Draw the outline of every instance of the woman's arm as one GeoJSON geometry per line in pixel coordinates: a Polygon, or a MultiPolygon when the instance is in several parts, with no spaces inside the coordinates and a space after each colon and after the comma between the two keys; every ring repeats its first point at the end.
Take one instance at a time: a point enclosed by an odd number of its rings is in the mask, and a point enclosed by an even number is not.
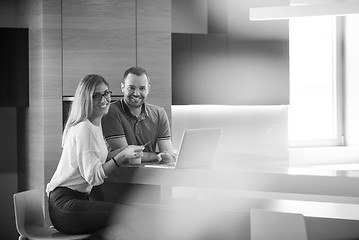
{"type": "Polygon", "coordinates": [[[108,158],[109,160],[104,163],[103,162],[102,168],[103,166],[104,171],[107,176],[116,169],[126,160],[134,158],[142,157],[143,156],[143,152],[144,146],[139,146],[132,145],[118,149],[115,150],[109,153],[108,158]]]}
{"type": "Polygon", "coordinates": [[[127,146],[128,145],[124,146],[109,152],[107,158],[106,162],[107,161],[108,161],[110,160],[121,152],[125,149],[126,149],[127,146]]]}

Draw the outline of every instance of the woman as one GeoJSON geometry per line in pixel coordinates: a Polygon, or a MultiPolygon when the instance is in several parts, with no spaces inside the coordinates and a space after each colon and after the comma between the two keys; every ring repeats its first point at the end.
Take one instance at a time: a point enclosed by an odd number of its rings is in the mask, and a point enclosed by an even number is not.
{"type": "Polygon", "coordinates": [[[55,228],[61,232],[70,234],[85,233],[92,233],[113,224],[111,221],[112,216],[119,206],[113,203],[97,201],[91,201],[89,197],[92,187],[103,183],[105,178],[120,165],[123,161],[142,156],[143,146],[130,146],[110,152],[108,151],[106,143],[102,134],[101,119],[108,111],[111,98],[111,92],[108,84],[104,78],[98,75],[91,74],[84,77],[79,84],[77,88],[63,135],[62,142],[63,151],[55,173],[47,186],[46,191],[49,198],[49,212],[51,221],[55,228]]]}

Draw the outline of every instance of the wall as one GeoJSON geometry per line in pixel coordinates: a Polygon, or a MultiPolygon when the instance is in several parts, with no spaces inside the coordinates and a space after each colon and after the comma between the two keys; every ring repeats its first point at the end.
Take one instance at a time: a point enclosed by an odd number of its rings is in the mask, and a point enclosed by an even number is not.
{"type": "Polygon", "coordinates": [[[4,239],[17,239],[17,232],[15,226],[13,202],[12,196],[18,189],[18,178],[17,169],[18,165],[17,160],[17,112],[16,108],[10,108],[0,107],[0,130],[1,134],[0,143],[0,189],[1,193],[0,204],[0,236],[4,239]]]}
{"type": "MultiPolygon", "coordinates": [[[[173,7],[178,9],[172,9],[173,14],[172,35],[173,40],[172,51],[172,78],[173,84],[172,95],[174,104],[219,104],[242,105],[262,105],[289,104],[289,20],[277,21],[249,21],[249,7],[268,6],[268,1],[231,0],[221,1],[221,7],[212,6],[215,2],[208,0],[203,12],[183,11],[185,1],[181,5],[174,1],[173,7]],[[201,16],[207,14],[207,24],[201,24],[201,28],[193,26],[198,17],[190,16],[199,12],[201,16]],[[181,19],[178,12],[184,12],[181,19]],[[190,25],[185,27],[184,22],[190,25]],[[192,20],[193,24],[188,23],[192,20]]],[[[273,5],[287,4],[288,0],[276,0],[269,3],[273,5]]],[[[202,16],[199,20],[203,21],[202,16]]]]}
{"type": "MultiPolygon", "coordinates": [[[[6,137],[6,151],[9,143],[12,147],[22,146],[18,150],[10,151],[13,155],[5,155],[6,159],[16,159],[18,155],[19,166],[13,165],[3,169],[6,173],[0,172],[1,182],[10,182],[4,192],[6,196],[5,201],[0,200],[3,206],[12,206],[11,194],[17,191],[35,188],[41,190],[45,199],[44,190],[55,170],[61,155],[62,115],[63,60],[62,55],[62,0],[52,0],[48,1],[40,0],[29,1],[25,0],[14,1],[0,1],[0,26],[29,28],[29,99],[29,108],[20,109],[14,116],[12,110],[3,112],[8,118],[3,119],[8,125],[3,125],[9,129],[18,130],[18,139],[13,135],[6,137]]],[[[171,84],[169,79],[171,74],[170,61],[170,1],[156,0],[156,8],[146,2],[138,0],[139,14],[138,25],[142,35],[138,38],[139,48],[138,63],[150,68],[151,75],[160,83],[157,90],[153,91],[151,97],[157,104],[162,103],[170,115],[171,96],[170,92],[171,84]],[[153,61],[152,56],[154,52],[159,52],[157,61],[153,61]],[[158,32],[164,33],[158,40],[158,32]],[[157,94],[162,91],[167,94],[157,94]]],[[[15,223],[9,220],[7,225],[2,223],[2,227],[11,226],[14,230],[15,223]]],[[[4,218],[11,219],[14,215],[9,212],[5,214],[1,211],[4,218]]]]}
{"type": "Polygon", "coordinates": [[[56,166],[61,153],[62,115],[61,106],[62,92],[61,25],[61,1],[45,1],[37,0],[33,1],[19,0],[17,17],[18,27],[29,27],[29,47],[30,51],[29,62],[30,66],[29,81],[29,88],[30,106],[21,113],[23,121],[20,124],[22,137],[24,141],[19,152],[22,163],[19,170],[21,177],[19,184],[21,189],[29,189],[36,188],[44,193],[45,186],[51,177],[56,166]]]}
{"type": "Polygon", "coordinates": [[[286,0],[273,0],[269,1],[261,0],[243,0],[239,1],[233,0],[228,0],[227,10],[228,12],[228,50],[230,70],[227,74],[229,81],[228,85],[235,89],[235,98],[232,93],[232,99],[237,98],[237,102],[241,104],[289,104],[289,24],[288,20],[276,21],[249,21],[249,8],[253,7],[264,6],[286,5],[290,1],[286,0]]]}
{"type": "Polygon", "coordinates": [[[62,0],[62,9],[63,69],[63,96],[74,96],[75,91],[79,81],[84,76],[89,73],[95,73],[101,75],[107,80],[114,95],[121,95],[120,80],[123,73],[128,67],[136,64],[136,1],[122,0],[111,1],[81,0],[62,0]]]}
{"type": "MultiPolygon", "coordinates": [[[[232,104],[234,100],[242,104],[289,104],[289,60],[288,43],[288,37],[283,30],[288,21],[278,21],[248,22],[248,7],[265,6],[276,1],[243,1],[228,1],[231,6],[228,10],[228,22],[229,26],[228,33],[228,51],[233,59],[233,72],[223,74],[223,78],[217,81],[217,91],[226,91],[229,100],[227,104],[232,104]],[[228,76],[234,79],[227,80],[228,76]]],[[[346,72],[345,93],[344,97],[345,101],[347,143],[351,146],[357,146],[359,142],[359,110],[358,106],[359,98],[358,94],[359,86],[358,75],[359,49],[359,33],[357,29],[359,18],[355,16],[347,17],[346,25],[345,60],[344,64],[346,72]]],[[[348,235],[357,235],[357,230],[350,225],[358,223],[354,221],[343,221],[313,218],[310,222],[309,235],[315,239],[327,239],[354,238],[348,235]],[[328,231],[324,229],[329,229],[336,232],[328,231]]],[[[333,159],[337,160],[345,157],[349,162],[358,162],[357,148],[346,148],[346,152],[325,148],[320,153],[317,149],[311,151],[310,157],[301,155],[299,159],[293,159],[293,162],[298,163],[302,160],[312,160],[322,156],[323,152],[327,163],[333,159]]],[[[177,114],[192,115],[190,109],[185,112],[173,112],[174,129],[180,129],[190,121],[197,122],[202,120],[202,118],[177,119],[177,114]]],[[[180,53],[191,59],[189,51],[179,49],[180,53]]],[[[180,96],[187,96],[183,99],[191,99],[190,90],[180,96]]],[[[212,92],[206,98],[211,98],[217,92],[212,92]]],[[[193,112],[196,116],[204,109],[199,108],[198,112],[193,112]]],[[[286,5],[285,0],[277,5],[286,5]]],[[[182,75],[182,79],[192,77],[182,75]]],[[[182,101],[182,105],[192,103],[182,101]]],[[[295,197],[304,198],[301,194],[295,197]]],[[[178,84],[181,88],[184,84],[178,84]]],[[[180,73],[185,70],[179,69],[180,73]]],[[[184,37],[184,41],[189,40],[184,37]]]]}
{"type": "Polygon", "coordinates": [[[288,143],[287,138],[288,134],[287,115],[288,106],[282,105],[244,106],[220,105],[191,105],[189,106],[172,106],[173,125],[172,129],[173,137],[173,145],[175,149],[179,149],[180,144],[184,130],[198,128],[221,128],[222,130],[216,153],[214,157],[214,167],[217,169],[223,169],[248,168],[269,166],[274,167],[283,167],[288,166],[288,143]]]}
{"type": "Polygon", "coordinates": [[[136,56],[138,65],[144,67],[149,73],[150,77],[151,87],[147,101],[153,104],[161,106],[166,110],[169,119],[171,122],[171,108],[172,100],[171,90],[172,86],[171,81],[171,10],[171,1],[167,0],[137,0],[137,16],[136,20],[137,28],[137,51],[136,56]]]}
{"type": "Polygon", "coordinates": [[[203,34],[207,33],[207,27],[208,23],[207,22],[208,17],[207,6],[207,0],[195,0],[197,1],[189,0],[172,0],[172,32],[177,33],[203,33],[203,34]]]}
{"type": "Polygon", "coordinates": [[[359,89],[359,80],[358,82],[359,75],[358,71],[359,55],[359,32],[357,27],[359,22],[359,17],[354,15],[352,16],[347,16],[345,19],[345,57],[343,60],[344,64],[345,76],[344,92],[345,114],[345,122],[346,130],[345,128],[346,143],[350,146],[359,146],[359,109],[358,107],[359,97],[358,93],[359,89]]]}
{"type": "MultiPolygon", "coordinates": [[[[18,177],[17,170],[18,166],[17,147],[17,121],[18,117],[16,108],[12,108],[0,107],[0,131],[1,135],[0,142],[0,189],[1,193],[0,204],[0,235],[2,239],[17,239],[18,235],[15,226],[13,202],[12,196],[18,189],[18,177]]],[[[0,3],[0,27],[16,27],[16,3],[12,0],[2,0],[0,3]]]]}
{"type": "Polygon", "coordinates": [[[2,0],[0,3],[1,8],[0,9],[0,26],[3,27],[16,27],[16,15],[15,13],[16,9],[16,5],[15,1],[9,0],[2,0]]]}
{"type": "Polygon", "coordinates": [[[89,73],[96,73],[102,75],[107,80],[114,95],[118,96],[123,94],[120,87],[120,83],[124,72],[127,68],[137,65],[143,67],[149,72],[151,85],[151,89],[148,96],[148,102],[164,107],[170,119],[171,93],[171,83],[170,79],[171,73],[170,61],[171,57],[170,49],[171,45],[171,23],[170,18],[171,2],[166,0],[153,0],[149,1],[143,0],[107,0],[103,1],[87,0],[66,1],[62,0],[62,10],[63,88],[63,96],[73,96],[79,81],[83,76],[89,73]],[[157,56],[155,62],[153,56],[157,56]]]}
{"type": "MultiPolygon", "coordinates": [[[[18,0],[18,10],[17,19],[19,27],[28,27],[30,31],[30,107],[22,113],[24,120],[21,124],[24,143],[19,155],[24,159],[24,163],[21,167],[20,172],[22,176],[20,184],[24,188],[36,188],[43,190],[55,171],[61,152],[62,117],[63,77],[64,63],[63,57],[62,12],[64,2],[58,0],[46,1],[38,0],[32,1],[18,0]]],[[[171,95],[169,90],[172,86],[169,80],[171,71],[170,64],[170,20],[170,3],[162,0],[156,0],[149,6],[146,1],[137,1],[137,51],[136,56],[138,64],[147,67],[153,77],[153,91],[150,98],[153,103],[164,106],[170,116],[171,95]],[[158,60],[153,61],[152,56],[157,53],[158,60]],[[162,92],[167,94],[158,94],[162,92]]],[[[97,13],[104,23],[111,17],[103,16],[101,8],[97,13]]],[[[78,3],[86,4],[86,2],[78,0],[78,3]]],[[[121,54],[115,57],[123,58],[121,54]]],[[[106,3],[116,2],[110,0],[106,3]]],[[[94,10],[97,9],[94,2],[94,10]]]]}

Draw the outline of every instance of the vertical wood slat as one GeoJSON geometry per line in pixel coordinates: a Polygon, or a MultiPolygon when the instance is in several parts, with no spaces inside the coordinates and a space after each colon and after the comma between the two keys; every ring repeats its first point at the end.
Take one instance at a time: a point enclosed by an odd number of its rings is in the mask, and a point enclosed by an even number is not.
{"type": "Polygon", "coordinates": [[[93,0],[63,0],[63,83],[64,81],[63,94],[66,96],[73,96],[79,81],[86,75],[90,73],[94,73],[102,75],[109,83],[111,88],[115,95],[121,95],[120,82],[124,71],[130,66],[135,65],[136,48],[135,33],[135,1],[131,0],[105,0],[101,1],[93,0]]]}
{"type": "Polygon", "coordinates": [[[137,0],[137,65],[144,67],[149,73],[150,77],[151,89],[148,98],[148,102],[164,107],[170,119],[171,117],[171,104],[172,99],[171,80],[171,1],[165,0],[137,0]]]}
{"type": "Polygon", "coordinates": [[[53,0],[49,1],[43,1],[43,51],[43,80],[44,97],[43,101],[44,121],[44,177],[45,187],[50,180],[58,164],[61,155],[62,121],[62,57],[61,26],[61,1],[57,0],[53,0]]]}
{"type": "Polygon", "coordinates": [[[61,0],[55,0],[44,1],[36,0],[32,1],[18,0],[18,17],[17,21],[20,27],[25,27],[29,28],[29,108],[22,109],[18,111],[21,118],[19,121],[19,127],[22,131],[19,135],[21,146],[19,146],[19,170],[20,174],[19,189],[36,189],[44,190],[47,183],[57,165],[61,151],[61,137],[62,133],[61,122],[62,110],[61,112],[62,94],[61,29],[61,0]]]}
{"type": "Polygon", "coordinates": [[[22,138],[24,143],[19,149],[19,173],[19,189],[28,189],[33,188],[44,189],[44,150],[43,127],[43,107],[42,72],[42,46],[42,31],[41,22],[42,10],[41,1],[37,0],[33,1],[19,0],[18,3],[19,7],[17,21],[20,27],[29,27],[29,108],[24,108],[20,115],[24,122],[20,121],[24,131],[25,132],[19,133],[19,138],[22,138]]]}

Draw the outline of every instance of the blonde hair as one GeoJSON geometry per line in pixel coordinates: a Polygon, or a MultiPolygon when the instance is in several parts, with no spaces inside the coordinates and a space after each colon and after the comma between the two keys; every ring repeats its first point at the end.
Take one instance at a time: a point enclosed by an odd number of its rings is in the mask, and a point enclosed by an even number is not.
{"type": "Polygon", "coordinates": [[[69,114],[64,130],[62,138],[62,146],[64,146],[67,134],[70,128],[81,122],[86,120],[92,115],[93,109],[93,94],[97,85],[101,83],[105,84],[109,87],[108,83],[102,76],[94,74],[89,74],[84,77],[80,82],[76,90],[75,94],[74,99],[69,110],[69,114]]]}

